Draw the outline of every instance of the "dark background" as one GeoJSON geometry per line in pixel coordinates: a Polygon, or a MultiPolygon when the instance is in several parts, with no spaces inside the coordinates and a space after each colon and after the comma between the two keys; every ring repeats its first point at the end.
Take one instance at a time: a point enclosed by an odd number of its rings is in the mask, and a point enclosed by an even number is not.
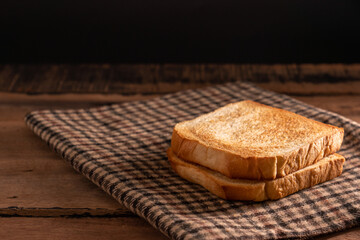
{"type": "Polygon", "coordinates": [[[100,1],[96,0],[60,0],[56,1],[40,0],[24,1],[6,0],[0,2],[0,51],[0,63],[166,63],[170,62],[183,63],[229,63],[331,63],[338,62],[347,63],[360,62],[359,32],[360,26],[360,1],[321,1],[317,0],[299,1],[257,0],[235,1],[193,0],[189,1],[133,0],[128,1],[110,0],[100,1]]]}

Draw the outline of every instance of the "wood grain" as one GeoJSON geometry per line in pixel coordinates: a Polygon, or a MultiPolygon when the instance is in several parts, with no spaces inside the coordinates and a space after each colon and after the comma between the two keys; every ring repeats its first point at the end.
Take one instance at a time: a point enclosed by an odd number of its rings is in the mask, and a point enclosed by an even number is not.
{"type": "Polygon", "coordinates": [[[84,214],[84,210],[91,215],[115,215],[128,214],[129,212],[109,196],[89,181],[72,169],[70,165],[49,149],[48,146],[23,125],[25,123],[6,123],[0,122],[0,150],[1,154],[0,159],[0,198],[0,214],[37,215],[37,214],[44,215],[45,209],[53,209],[47,215],[61,215],[84,214]],[[23,208],[32,209],[24,214],[23,208]],[[93,200],[98,198],[98,202],[93,200]],[[71,209],[65,211],[66,208],[71,209]]]}
{"type": "Polygon", "coordinates": [[[243,81],[259,83],[268,88],[283,92],[288,91],[299,94],[309,89],[314,92],[326,94],[333,93],[345,93],[360,94],[360,64],[275,64],[271,65],[251,64],[80,64],[76,65],[64,64],[53,65],[44,64],[40,65],[0,65],[0,91],[7,92],[32,93],[106,93],[129,94],[156,94],[167,93],[185,89],[202,87],[226,82],[243,81]],[[333,88],[327,83],[342,83],[348,83],[341,88],[333,88]],[[294,83],[286,89],[284,83],[294,83]]]}
{"type": "Polygon", "coordinates": [[[152,227],[146,222],[144,220],[137,217],[117,218],[26,218],[18,217],[16,218],[0,218],[0,239],[12,240],[25,239],[46,239],[61,240],[66,239],[77,240],[108,239],[106,240],[119,239],[135,239],[133,240],[148,239],[150,240],[155,239],[167,239],[164,235],[152,227]]]}
{"type": "Polygon", "coordinates": [[[82,215],[86,212],[91,215],[114,215],[129,214],[129,211],[124,208],[104,192],[82,176],[73,170],[70,165],[63,160],[56,154],[50,150],[46,143],[36,136],[25,126],[23,118],[27,111],[36,109],[44,105],[32,105],[31,101],[25,101],[22,107],[14,107],[14,105],[0,105],[0,174],[1,178],[0,183],[0,214],[6,215],[13,214],[22,215],[41,216],[78,215],[82,215]],[[93,200],[98,198],[98,202],[93,200]]]}
{"type": "Polygon", "coordinates": [[[314,106],[327,110],[337,113],[350,119],[360,123],[360,96],[291,96],[294,98],[314,106]]]}
{"type": "Polygon", "coordinates": [[[338,95],[360,95],[360,81],[350,81],[331,83],[325,83],[303,82],[294,82],[292,81],[285,84],[281,82],[277,81],[273,81],[265,83],[260,83],[257,85],[263,88],[281,93],[289,94],[294,95],[303,95],[307,96],[314,95],[323,95],[327,96],[338,95]]]}
{"type": "Polygon", "coordinates": [[[318,237],[317,239],[320,240],[359,240],[360,238],[360,227],[359,227],[345,231],[334,233],[318,237]]]}

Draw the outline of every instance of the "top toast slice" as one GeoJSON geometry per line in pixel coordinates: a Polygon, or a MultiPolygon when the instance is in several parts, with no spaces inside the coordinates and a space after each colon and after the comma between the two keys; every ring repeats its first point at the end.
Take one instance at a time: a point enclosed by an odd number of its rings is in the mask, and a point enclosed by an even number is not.
{"type": "Polygon", "coordinates": [[[230,104],[211,112],[198,117],[192,120],[179,123],[174,127],[171,144],[173,151],[178,157],[187,161],[193,162],[221,173],[230,178],[265,179],[273,179],[284,176],[310,165],[340,149],[343,140],[344,130],[340,128],[312,120],[288,111],[268,106],[248,100],[230,104]]]}

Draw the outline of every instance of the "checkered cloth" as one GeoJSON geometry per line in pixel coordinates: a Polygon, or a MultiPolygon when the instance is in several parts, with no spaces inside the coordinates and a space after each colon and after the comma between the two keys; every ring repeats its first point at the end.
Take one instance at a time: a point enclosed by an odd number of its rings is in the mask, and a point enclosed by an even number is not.
{"type": "Polygon", "coordinates": [[[289,97],[260,89],[250,84],[237,82],[203,89],[189,90],[168,95],[151,100],[131,102],[88,109],[68,110],[49,110],[32,112],[26,116],[26,124],[77,170],[133,212],[147,220],[150,224],[171,238],[178,239],[269,239],[309,237],[342,230],[360,225],[360,125],[339,115],[312,107],[289,97]],[[249,99],[276,107],[286,109],[316,120],[345,128],[345,139],[340,153],[346,157],[343,174],[338,178],[299,192],[277,201],[268,201],[259,203],[222,200],[198,185],[190,183],[177,176],[171,169],[167,160],[166,151],[170,144],[172,129],[177,122],[191,119],[232,102],[249,99]]]}

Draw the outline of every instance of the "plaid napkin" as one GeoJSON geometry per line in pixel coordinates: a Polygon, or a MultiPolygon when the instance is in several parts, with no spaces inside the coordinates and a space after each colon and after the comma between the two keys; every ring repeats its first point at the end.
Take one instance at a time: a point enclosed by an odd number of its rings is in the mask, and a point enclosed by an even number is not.
{"type": "Polygon", "coordinates": [[[238,82],[203,89],[189,90],[163,96],[152,100],[131,102],[88,109],[43,111],[32,112],[26,116],[26,124],[77,170],[133,212],[147,220],[150,224],[171,238],[176,239],[271,239],[309,237],[341,230],[360,225],[360,125],[339,115],[315,108],[286,96],[263,90],[247,83],[238,82]],[[340,153],[346,157],[343,174],[338,178],[291,195],[283,199],[258,203],[222,200],[198,185],[187,182],[176,175],[171,169],[167,161],[166,150],[169,146],[173,127],[177,122],[191,119],[201,114],[206,113],[231,102],[249,99],[295,112],[304,116],[345,128],[345,139],[340,153]]]}

